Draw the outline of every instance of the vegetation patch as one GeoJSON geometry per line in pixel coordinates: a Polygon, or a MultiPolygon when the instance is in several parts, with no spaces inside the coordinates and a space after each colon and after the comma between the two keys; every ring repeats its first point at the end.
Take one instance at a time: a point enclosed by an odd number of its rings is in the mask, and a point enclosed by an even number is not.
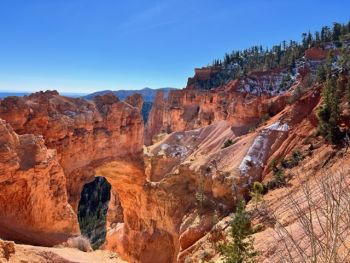
{"type": "Polygon", "coordinates": [[[238,140],[233,140],[229,139],[225,141],[223,146],[222,149],[226,148],[236,143],[237,141],[238,140]]]}
{"type": "MultiPolygon", "coordinates": [[[[81,194],[81,198],[79,203],[78,212],[78,219],[82,235],[86,237],[90,240],[91,245],[93,249],[97,249],[104,243],[106,235],[106,217],[108,208],[108,204],[110,199],[110,194],[111,186],[105,178],[101,177],[96,177],[94,181],[85,185],[81,194]]],[[[82,240],[76,240],[80,243],[82,243],[82,240]]]]}

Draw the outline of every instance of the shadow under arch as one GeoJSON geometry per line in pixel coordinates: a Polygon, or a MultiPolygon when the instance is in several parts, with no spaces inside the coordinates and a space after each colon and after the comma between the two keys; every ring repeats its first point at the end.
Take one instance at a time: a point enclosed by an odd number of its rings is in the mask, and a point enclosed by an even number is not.
{"type": "Polygon", "coordinates": [[[91,244],[93,249],[97,249],[105,242],[107,230],[107,215],[109,204],[111,197],[111,186],[107,179],[101,176],[97,176],[93,181],[88,183],[84,185],[82,190],[80,200],[78,206],[78,213],[77,213],[81,234],[89,238],[91,244]]]}

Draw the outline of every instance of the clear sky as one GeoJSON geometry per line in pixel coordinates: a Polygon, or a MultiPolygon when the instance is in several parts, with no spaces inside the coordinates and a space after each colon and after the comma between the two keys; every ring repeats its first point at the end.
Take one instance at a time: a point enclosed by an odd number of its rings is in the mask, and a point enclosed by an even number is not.
{"type": "Polygon", "coordinates": [[[175,0],[11,0],[0,0],[0,91],[28,91],[54,89],[64,92],[78,92],[85,93],[107,89],[137,89],[145,87],[184,87],[189,76],[193,75],[193,68],[206,65],[216,58],[221,58],[225,52],[248,47],[255,44],[270,46],[283,40],[299,40],[302,32],[319,29],[323,25],[331,25],[333,21],[346,22],[350,19],[350,0],[175,0]]]}

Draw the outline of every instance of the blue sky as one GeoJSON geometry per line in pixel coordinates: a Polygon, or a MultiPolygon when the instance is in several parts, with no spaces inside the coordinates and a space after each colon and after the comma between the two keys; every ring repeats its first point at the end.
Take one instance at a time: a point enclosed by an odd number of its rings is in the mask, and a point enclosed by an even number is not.
{"type": "Polygon", "coordinates": [[[225,52],[248,47],[255,44],[270,46],[283,40],[299,40],[302,32],[319,29],[323,25],[331,25],[333,21],[346,22],[350,19],[350,0],[325,1],[321,0],[203,0],[129,0],[125,1],[113,0],[0,0],[0,91],[28,91],[56,89],[62,92],[77,92],[86,93],[106,89],[137,89],[145,87],[184,87],[189,76],[193,75],[193,68],[206,65],[216,58],[221,58],[225,52]]]}

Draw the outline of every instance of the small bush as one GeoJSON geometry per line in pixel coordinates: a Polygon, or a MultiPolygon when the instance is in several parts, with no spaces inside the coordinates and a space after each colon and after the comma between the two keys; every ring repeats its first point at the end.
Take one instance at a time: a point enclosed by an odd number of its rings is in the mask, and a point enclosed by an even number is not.
{"type": "Polygon", "coordinates": [[[288,161],[286,159],[282,158],[281,163],[280,161],[281,167],[285,169],[286,167],[287,169],[289,164],[288,161]]]}
{"type": "Polygon", "coordinates": [[[264,187],[262,183],[255,181],[252,186],[252,190],[250,191],[250,195],[252,199],[252,200],[255,204],[256,205],[261,201],[263,192],[264,192],[264,187]]]}
{"type": "Polygon", "coordinates": [[[223,147],[222,146],[223,149],[228,147],[236,143],[237,142],[230,139],[229,139],[225,141],[223,147]]]}
{"type": "Polygon", "coordinates": [[[286,185],[286,180],[283,169],[283,166],[286,165],[286,164],[283,158],[283,164],[281,160],[281,166],[277,166],[277,164],[275,160],[272,161],[270,165],[271,169],[273,172],[273,174],[274,178],[270,181],[267,183],[266,188],[270,190],[273,189],[280,187],[282,187],[286,185]]]}
{"type": "Polygon", "coordinates": [[[287,99],[287,104],[291,105],[292,104],[298,100],[303,94],[303,92],[299,86],[297,86],[292,95],[292,96],[287,99]]]}
{"type": "Polygon", "coordinates": [[[303,158],[303,157],[300,151],[298,150],[294,150],[296,151],[293,151],[291,160],[291,164],[293,167],[298,165],[299,163],[303,158]]]}
{"type": "Polygon", "coordinates": [[[271,117],[269,114],[264,114],[266,115],[262,116],[260,123],[262,124],[269,120],[271,117]]]}
{"type": "Polygon", "coordinates": [[[277,169],[277,163],[275,159],[273,159],[270,164],[269,166],[270,168],[273,172],[277,171],[278,167],[277,169]]]}
{"type": "Polygon", "coordinates": [[[250,128],[248,132],[251,133],[251,132],[255,132],[257,127],[255,126],[254,126],[250,128]]]}
{"type": "Polygon", "coordinates": [[[86,252],[90,252],[93,250],[91,246],[90,241],[87,237],[80,235],[81,236],[73,237],[68,239],[65,245],[66,247],[75,248],[81,251],[86,252]]]}
{"type": "Polygon", "coordinates": [[[277,187],[284,186],[286,183],[286,179],[282,168],[281,168],[279,169],[278,170],[278,171],[274,173],[274,180],[276,183],[277,187]]]}

